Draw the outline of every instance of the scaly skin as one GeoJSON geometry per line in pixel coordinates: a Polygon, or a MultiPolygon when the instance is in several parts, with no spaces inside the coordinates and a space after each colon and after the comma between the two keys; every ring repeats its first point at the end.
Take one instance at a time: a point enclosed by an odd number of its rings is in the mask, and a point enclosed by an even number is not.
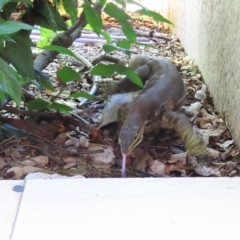
{"type": "MultiPolygon", "coordinates": [[[[142,140],[145,127],[154,123],[159,122],[160,127],[164,128],[173,129],[177,132],[179,136],[185,145],[189,155],[195,155],[198,159],[206,161],[207,152],[206,147],[201,138],[193,132],[192,126],[187,117],[183,114],[177,112],[180,108],[186,96],[186,88],[177,70],[173,64],[167,60],[162,58],[157,58],[140,55],[135,55],[130,62],[130,66],[135,70],[145,84],[145,87],[129,107],[128,113],[120,131],[119,137],[119,141],[124,159],[128,155],[132,152],[132,151],[142,140]]],[[[118,83],[111,83],[111,87],[109,89],[119,92],[127,92],[139,89],[129,79],[125,78],[118,83]]],[[[125,177],[125,167],[123,161],[122,172],[122,177],[125,177]]]]}

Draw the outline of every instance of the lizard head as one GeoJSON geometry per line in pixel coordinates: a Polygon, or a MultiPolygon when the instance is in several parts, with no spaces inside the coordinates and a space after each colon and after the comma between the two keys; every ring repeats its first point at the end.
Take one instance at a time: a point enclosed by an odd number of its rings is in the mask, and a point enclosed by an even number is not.
{"type": "Polygon", "coordinates": [[[131,154],[131,153],[136,146],[142,141],[145,126],[144,124],[140,125],[136,124],[124,124],[120,131],[119,138],[118,140],[120,145],[123,158],[122,161],[122,165],[121,176],[124,177],[125,177],[126,165],[126,157],[131,154]]]}
{"type": "Polygon", "coordinates": [[[145,125],[143,124],[140,126],[136,124],[131,125],[127,124],[124,124],[121,129],[120,131],[119,138],[118,140],[120,145],[122,154],[130,155],[134,148],[142,141],[145,125]]]}

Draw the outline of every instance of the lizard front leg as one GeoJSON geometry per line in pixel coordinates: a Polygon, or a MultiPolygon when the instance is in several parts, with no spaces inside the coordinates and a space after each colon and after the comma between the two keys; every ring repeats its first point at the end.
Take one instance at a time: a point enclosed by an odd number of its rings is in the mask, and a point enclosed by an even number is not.
{"type": "Polygon", "coordinates": [[[192,126],[189,120],[184,114],[177,112],[172,111],[168,111],[166,112],[165,112],[161,120],[160,124],[162,128],[173,129],[175,130],[187,149],[188,156],[195,156],[200,164],[202,164],[207,162],[207,148],[201,137],[194,133],[192,126]]]}

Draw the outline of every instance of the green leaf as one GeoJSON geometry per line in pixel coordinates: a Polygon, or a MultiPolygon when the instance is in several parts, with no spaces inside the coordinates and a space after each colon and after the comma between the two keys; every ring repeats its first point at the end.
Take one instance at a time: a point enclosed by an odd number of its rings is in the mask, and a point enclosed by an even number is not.
{"type": "Polygon", "coordinates": [[[108,76],[112,75],[115,71],[115,70],[112,66],[114,65],[112,64],[107,65],[105,64],[98,64],[97,66],[93,67],[91,71],[91,75],[95,75],[108,76]]]}
{"type": "Polygon", "coordinates": [[[37,42],[37,46],[40,48],[42,48],[48,45],[49,45],[52,40],[56,35],[56,33],[52,30],[46,28],[40,27],[40,40],[37,42]]]}
{"type": "Polygon", "coordinates": [[[38,70],[34,69],[35,77],[36,82],[43,88],[47,89],[51,91],[55,91],[55,90],[52,86],[48,75],[38,70]]]}
{"type": "Polygon", "coordinates": [[[107,0],[100,0],[100,4],[103,6],[106,4],[107,0]]]}
{"type": "Polygon", "coordinates": [[[140,78],[137,73],[132,70],[133,69],[128,68],[125,72],[125,75],[133,82],[140,87],[143,88],[144,86],[141,79],[140,78]]]}
{"type": "Polygon", "coordinates": [[[34,79],[33,59],[32,50],[31,52],[32,43],[28,33],[27,34],[25,31],[21,31],[17,33],[12,35],[11,38],[16,42],[6,42],[6,46],[7,54],[9,60],[12,64],[23,77],[28,77],[32,79],[34,79]]]}
{"type": "Polygon", "coordinates": [[[117,46],[122,47],[120,48],[130,49],[131,45],[131,42],[128,40],[122,40],[117,42],[116,41],[117,46]]]}
{"type": "Polygon", "coordinates": [[[116,19],[119,23],[122,22],[126,22],[126,21],[131,19],[131,17],[127,14],[120,8],[118,7],[114,4],[110,2],[108,3],[107,3],[104,9],[104,12],[110,16],[116,19]]]}
{"type": "Polygon", "coordinates": [[[81,75],[71,68],[67,66],[64,66],[63,68],[57,71],[57,77],[60,78],[58,79],[64,83],[70,82],[72,81],[79,80],[81,77],[81,75]]]}
{"type": "Polygon", "coordinates": [[[18,5],[17,1],[16,3],[14,2],[11,2],[7,3],[4,7],[4,12],[6,16],[6,19],[9,19],[10,16],[16,8],[17,4],[18,5]]]}
{"type": "Polygon", "coordinates": [[[55,7],[51,6],[51,4],[46,1],[34,1],[33,9],[31,9],[31,16],[35,24],[48,29],[52,29],[54,31],[66,31],[67,29],[67,27],[63,19],[60,14],[55,7]]]}
{"type": "Polygon", "coordinates": [[[77,98],[81,97],[84,98],[88,99],[89,100],[95,99],[103,101],[108,101],[110,100],[101,97],[95,96],[85,92],[77,92],[79,93],[74,93],[70,95],[70,97],[77,98]]]}
{"type": "Polygon", "coordinates": [[[109,45],[112,41],[112,39],[110,35],[102,31],[100,32],[102,33],[100,33],[106,40],[109,45]]]}
{"type": "Polygon", "coordinates": [[[168,23],[172,25],[174,24],[168,20],[162,16],[162,15],[148,9],[141,9],[137,11],[135,12],[137,12],[150,17],[153,17],[154,20],[158,22],[163,22],[168,23]]]}
{"type": "Polygon", "coordinates": [[[22,29],[29,30],[31,30],[36,29],[36,28],[27,24],[13,21],[4,21],[4,20],[0,18],[0,35],[5,35],[9,34],[14,33],[22,29]]]}
{"type": "Polygon", "coordinates": [[[109,44],[105,44],[107,45],[103,45],[103,48],[105,52],[110,52],[114,51],[119,50],[117,47],[109,44]]]}
{"type": "Polygon", "coordinates": [[[27,108],[30,110],[39,110],[46,109],[50,104],[50,103],[40,98],[38,98],[32,101],[27,103],[27,108]]]}
{"type": "Polygon", "coordinates": [[[32,3],[31,0],[20,0],[22,1],[16,0],[0,0],[0,10],[3,9],[3,6],[8,3],[11,2],[19,3],[20,2],[27,4],[30,4],[32,7],[32,3]]]}
{"type": "MultiPolygon", "coordinates": [[[[11,38],[10,37],[9,35],[0,35],[0,42],[9,41],[10,41],[14,42],[15,41],[11,38]]],[[[15,42],[15,43],[16,43],[17,42],[15,42]]]]}
{"type": "Polygon", "coordinates": [[[125,22],[120,22],[121,26],[122,26],[122,30],[125,36],[133,43],[137,42],[136,41],[136,39],[137,37],[135,32],[131,26],[127,21],[123,21],[125,22]]]}
{"type": "Polygon", "coordinates": [[[7,137],[8,138],[12,137],[13,136],[17,138],[18,139],[22,137],[27,135],[27,132],[21,129],[17,128],[14,127],[6,123],[0,125],[0,132],[4,134],[3,135],[7,137]]]}
{"type": "Polygon", "coordinates": [[[70,16],[72,24],[74,24],[77,18],[77,14],[78,14],[76,2],[75,0],[62,0],[62,3],[65,10],[70,16]]]}
{"type": "Polygon", "coordinates": [[[21,86],[16,77],[14,71],[5,61],[0,58],[0,90],[5,93],[11,96],[11,98],[15,101],[18,106],[20,106],[21,98],[21,86]]]}
{"type": "Polygon", "coordinates": [[[102,22],[101,17],[98,11],[92,7],[91,6],[90,4],[85,1],[84,5],[83,3],[83,8],[87,21],[95,32],[97,33],[101,33],[102,27],[102,22]]]}
{"type": "Polygon", "coordinates": [[[73,57],[77,59],[78,59],[72,51],[67,48],[61,46],[55,45],[48,45],[50,46],[46,46],[42,48],[42,49],[46,50],[59,52],[59,53],[68,55],[73,57]]]}
{"type": "Polygon", "coordinates": [[[125,75],[133,82],[137,85],[143,88],[144,86],[140,78],[137,73],[128,67],[126,67],[120,64],[113,64],[113,67],[117,73],[121,75],[125,75]]]}
{"type": "Polygon", "coordinates": [[[109,76],[116,72],[121,75],[125,75],[133,82],[137,85],[141,87],[143,87],[144,86],[140,78],[138,75],[136,75],[138,74],[128,67],[126,67],[120,64],[111,64],[107,65],[103,64],[100,64],[96,66],[91,70],[91,75],[109,76]]]}
{"type": "Polygon", "coordinates": [[[49,109],[53,109],[58,110],[64,113],[68,113],[72,111],[73,109],[70,107],[66,105],[57,103],[53,102],[55,103],[52,103],[48,106],[46,107],[49,109]]]}
{"type": "Polygon", "coordinates": [[[9,95],[5,93],[5,92],[0,89],[0,107],[4,106],[8,101],[9,99],[9,95]]]}

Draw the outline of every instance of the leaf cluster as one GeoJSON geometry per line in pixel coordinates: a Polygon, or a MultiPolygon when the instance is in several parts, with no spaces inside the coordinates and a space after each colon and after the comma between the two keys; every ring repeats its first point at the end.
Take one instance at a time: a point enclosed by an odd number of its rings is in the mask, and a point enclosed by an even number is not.
{"type": "MultiPolygon", "coordinates": [[[[23,0],[19,1],[15,0],[0,0],[0,103],[2,107],[9,99],[13,99],[19,107],[22,99],[21,89],[23,84],[31,82],[42,88],[53,90],[47,75],[38,70],[34,69],[34,61],[31,48],[34,46],[30,37],[31,32],[40,28],[43,40],[41,44],[42,49],[54,51],[74,57],[76,55],[68,49],[60,46],[47,45],[59,33],[63,33],[68,30],[68,24],[64,20],[61,14],[64,10],[69,16],[70,25],[74,25],[79,19],[82,10],[90,28],[99,35],[101,35],[105,38],[107,43],[103,47],[104,51],[108,53],[114,51],[122,51],[129,55],[131,44],[138,44],[136,35],[128,20],[132,20],[125,10],[127,3],[134,4],[140,7],[139,13],[152,17],[157,21],[171,23],[161,15],[146,8],[135,0],[117,0],[113,1],[99,0],[102,7],[102,11],[98,10],[98,4],[88,0],[83,0],[82,5],[78,6],[78,0],[23,0]],[[127,40],[115,41],[107,33],[102,30],[103,25],[101,17],[101,12],[103,12],[116,19],[121,26],[127,40]]],[[[106,65],[100,64],[92,69],[91,74],[104,76],[111,75],[115,72],[126,75],[135,83],[142,87],[142,82],[135,72],[130,69],[118,64],[112,64],[106,65]]],[[[54,103],[47,102],[37,98],[35,101],[28,103],[27,108],[36,110],[45,109],[57,109],[63,112],[67,112],[71,110],[70,108],[54,103]]],[[[80,79],[81,75],[69,67],[64,66],[57,72],[57,76],[64,83],[80,79]]],[[[96,97],[86,93],[76,93],[71,97],[84,97],[88,99],[96,98],[103,99],[100,97],[96,97]]]]}

